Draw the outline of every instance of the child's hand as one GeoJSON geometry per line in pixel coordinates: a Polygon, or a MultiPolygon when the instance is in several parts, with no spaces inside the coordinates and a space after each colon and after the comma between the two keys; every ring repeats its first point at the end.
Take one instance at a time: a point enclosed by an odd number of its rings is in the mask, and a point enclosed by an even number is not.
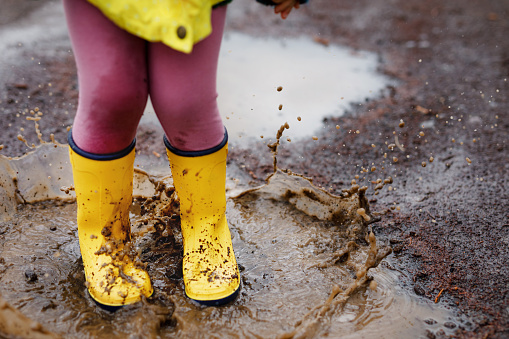
{"type": "Polygon", "coordinates": [[[299,0],[272,0],[276,5],[274,11],[276,14],[280,14],[282,19],[286,19],[290,13],[292,9],[293,8],[298,9],[300,6],[299,0]]]}

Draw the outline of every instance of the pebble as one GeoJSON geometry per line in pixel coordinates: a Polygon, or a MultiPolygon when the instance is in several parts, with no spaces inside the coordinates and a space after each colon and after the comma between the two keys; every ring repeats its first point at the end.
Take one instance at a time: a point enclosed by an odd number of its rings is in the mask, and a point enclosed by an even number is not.
{"type": "Polygon", "coordinates": [[[456,327],[457,325],[455,323],[451,322],[445,322],[444,325],[444,327],[451,329],[457,328],[456,327]]]}
{"type": "Polygon", "coordinates": [[[25,271],[25,277],[27,282],[34,282],[38,280],[38,276],[37,275],[33,270],[29,269],[25,271]]]}
{"type": "Polygon", "coordinates": [[[426,293],[424,288],[420,285],[419,284],[415,284],[414,287],[414,292],[418,295],[423,296],[421,295],[425,295],[425,293],[426,293]]]}
{"type": "Polygon", "coordinates": [[[424,322],[429,325],[433,325],[437,323],[437,321],[431,318],[427,319],[425,319],[424,322]]]}

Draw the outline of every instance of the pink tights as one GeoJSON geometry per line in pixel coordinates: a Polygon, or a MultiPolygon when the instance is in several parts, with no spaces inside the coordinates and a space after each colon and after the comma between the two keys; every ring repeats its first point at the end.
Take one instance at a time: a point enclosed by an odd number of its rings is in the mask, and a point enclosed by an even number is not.
{"type": "Polygon", "coordinates": [[[136,134],[136,130],[149,95],[158,118],[172,146],[183,151],[198,151],[217,146],[224,139],[224,128],[217,106],[216,77],[218,57],[223,31],[226,12],[225,5],[213,10],[212,17],[213,32],[210,36],[195,45],[191,54],[181,53],[161,43],[150,43],[119,28],[102,14],[98,9],[85,0],[64,0],[67,21],[77,66],[80,92],[78,108],[72,131],[74,141],[81,150],[96,154],[105,154],[118,152],[129,146],[136,134]]]}

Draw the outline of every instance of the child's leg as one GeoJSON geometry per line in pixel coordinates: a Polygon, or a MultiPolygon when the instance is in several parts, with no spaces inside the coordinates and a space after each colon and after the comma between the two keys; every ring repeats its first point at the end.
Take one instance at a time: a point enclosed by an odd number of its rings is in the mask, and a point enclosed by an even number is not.
{"type": "Polygon", "coordinates": [[[213,10],[212,18],[213,33],[195,46],[189,55],[174,51],[161,44],[149,44],[149,65],[150,93],[155,110],[169,140],[165,140],[173,176],[173,182],[180,201],[181,226],[184,246],[184,255],[182,263],[185,292],[188,297],[206,305],[219,305],[234,299],[238,293],[240,286],[240,276],[232,244],[231,236],[225,214],[226,208],[225,186],[227,147],[227,139],[216,101],[216,70],[226,11],[226,7],[213,10]]]}
{"type": "Polygon", "coordinates": [[[108,19],[95,7],[85,0],[64,0],[67,21],[78,70],[79,90],[79,104],[72,131],[74,141],[82,150],[97,154],[115,153],[129,146],[135,137],[136,129],[146,104],[148,93],[146,57],[146,42],[119,28],[108,19]]]}
{"type": "Polygon", "coordinates": [[[184,151],[194,151],[208,149],[221,143],[224,137],[224,127],[217,106],[216,78],[218,58],[223,32],[226,10],[225,6],[213,10],[212,17],[212,34],[202,41],[195,45],[191,54],[185,54],[174,50],[160,43],[149,43],[149,68],[150,94],[152,103],[168,139],[173,146],[184,151]]]}
{"type": "Polygon", "coordinates": [[[84,0],[63,0],[78,71],[80,97],[77,113],[69,140],[71,160],[78,212],[77,217],[79,241],[88,289],[92,297],[102,305],[119,306],[135,302],[151,295],[153,290],[147,272],[135,264],[129,254],[129,246],[124,246],[130,238],[129,210],[132,200],[134,149],[134,139],[137,126],[147,100],[146,43],[122,30],[109,21],[100,11],[84,0]]]}

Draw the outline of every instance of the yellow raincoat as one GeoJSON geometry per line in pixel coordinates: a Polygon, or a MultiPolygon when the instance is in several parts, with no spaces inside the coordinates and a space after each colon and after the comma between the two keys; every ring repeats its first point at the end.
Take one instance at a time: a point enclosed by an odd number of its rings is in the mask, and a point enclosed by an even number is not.
{"type": "Polygon", "coordinates": [[[225,1],[223,0],[87,0],[98,8],[111,20],[121,28],[150,42],[161,42],[176,50],[187,53],[191,52],[194,44],[206,38],[211,32],[211,11],[213,6],[225,1]]]}

